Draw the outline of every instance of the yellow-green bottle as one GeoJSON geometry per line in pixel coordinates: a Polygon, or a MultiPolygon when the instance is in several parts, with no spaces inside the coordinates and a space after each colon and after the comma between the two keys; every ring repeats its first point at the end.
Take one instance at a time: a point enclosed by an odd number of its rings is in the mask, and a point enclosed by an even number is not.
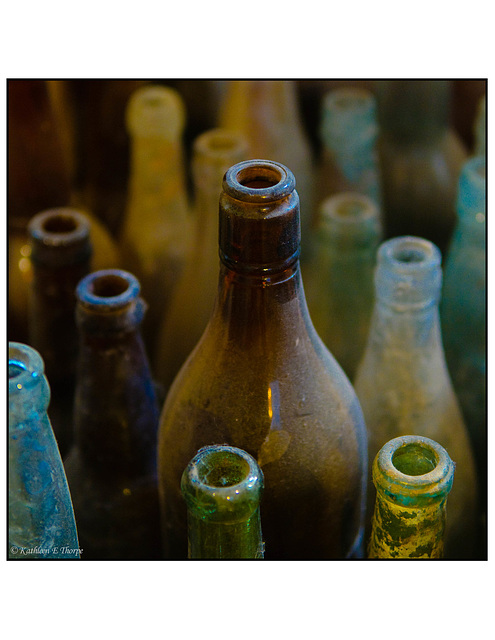
{"type": "Polygon", "coordinates": [[[431,559],[443,557],[447,499],[453,483],[455,465],[444,448],[429,438],[418,436],[402,436],[387,442],[378,453],[373,464],[373,481],[376,488],[376,499],[368,557],[383,559],[431,559]]]}

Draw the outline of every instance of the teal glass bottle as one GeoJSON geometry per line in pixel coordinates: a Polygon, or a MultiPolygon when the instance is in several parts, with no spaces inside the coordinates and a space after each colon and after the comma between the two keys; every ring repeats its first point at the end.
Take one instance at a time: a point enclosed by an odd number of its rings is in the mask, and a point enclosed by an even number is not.
{"type": "Polygon", "coordinates": [[[486,323],[486,165],[484,155],[469,159],[465,164],[460,177],[457,204],[458,220],[445,263],[442,303],[440,309],[444,344],[447,363],[472,442],[480,477],[480,487],[483,498],[486,494],[487,466],[487,418],[486,375],[487,328],[486,323]]]}
{"type": "Polygon", "coordinates": [[[458,180],[462,166],[467,157],[467,152],[460,138],[449,123],[452,82],[445,80],[384,80],[376,83],[377,110],[379,129],[378,147],[381,176],[385,237],[412,235],[425,238],[436,244],[444,256],[456,222],[455,204],[458,180]]]}
{"type": "MultiPolygon", "coordinates": [[[[383,243],[378,252],[375,276],[375,302],[366,349],[356,375],[354,385],[364,413],[368,433],[370,470],[374,458],[384,443],[395,437],[406,435],[420,435],[433,439],[444,447],[456,464],[456,482],[449,499],[449,516],[446,533],[446,558],[473,557],[478,526],[477,483],[476,471],[468,434],[447,368],[442,342],[438,307],[442,285],[441,254],[437,247],[425,239],[406,236],[392,239],[383,243]]],[[[368,526],[373,512],[373,500],[368,501],[368,526]]]]}
{"type": "Polygon", "coordinates": [[[214,445],[201,448],[185,469],[181,481],[181,490],[188,509],[188,557],[194,559],[262,559],[264,555],[264,544],[262,540],[260,509],[260,502],[263,491],[263,474],[254,458],[241,449],[224,445],[214,445]]]}
{"type": "Polygon", "coordinates": [[[374,303],[374,271],[376,255],[382,232],[378,208],[369,197],[354,192],[344,192],[325,199],[320,208],[320,214],[314,237],[313,254],[308,264],[303,267],[306,295],[309,311],[317,332],[352,381],[367,342],[369,326],[374,303]]]}
{"type": "Polygon", "coordinates": [[[284,559],[305,558],[344,558],[361,553],[366,477],[366,435],[362,412],[351,384],[316,332],[310,319],[304,294],[299,261],[300,235],[299,202],[293,173],[282,164],[266,160],[250,160],[231,166],[224,178],[219,210],[220,271],[218,291],[210,319],[201,339],[176,376],[161,413],[159,439],[159,483],[166,557],[186,557],[186,510],[180,491],[181,474],[200,447],[222,442],[242,449],[254,457],[264,473],[263,531],[267,545],[267,557],[284,559]]]}
{"type": "Polygon", "coordinates": [[[65,462],[67,476],[71,489],[81,545],[86,559],[150,559],[161,557],[159,511],[156,468],[156,441],[159,413],[149,366],[139,328],[145,312],[145,303],[140,297],[140,284],[133,275],[121,270],[104,270],[89,274],[78,284],[76,317],[80,336],[76,386],[74,418],[75,433],[73,446],[65,462]]]}
{"type": "Polygon", "coordinates": [[[455,466],[445,449],[433,440],[420,436],[403,436],[391,440],[382,447],[375,458],[372,469],[373,481],[376,488],[376,500],[372,526],[372,531],[368,552],[368,558],[386,559],[434,559],[443,557],[447,504],[447,499],[453,484],[455,466]]]}
{"type": "Polygon", "coordinates": [[[19,343],[9,342],[9,548],[8,557],[13,559],[80,558],[80,551],[73,509],[64,469],[56,441],[46,412],[50,401],[50,389],[44,373],[44,363],[39,353],[29,346],[19,343]]]}
{"type": "Polygon", "coordinates": [[[322,148],[317,180],[317,206],[321,205],[322,201],[333,195],[345,191],[356,192],[367,196],[379,206],[381,201],[380,172],[378,161],[377,144],[378,132],[375,97],[369,90],[358,87],[339,87],[325,94],[322,103],[320,134],[322,148]]]}

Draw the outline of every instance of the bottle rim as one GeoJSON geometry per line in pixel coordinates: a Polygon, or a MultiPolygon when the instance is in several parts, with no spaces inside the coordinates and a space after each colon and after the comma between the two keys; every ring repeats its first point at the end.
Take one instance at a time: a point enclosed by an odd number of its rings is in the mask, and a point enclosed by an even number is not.
{"type": "Polygon", "coordinates": [[[79,304],[83,307],[103,312],[117,310],[126,307],[138,298],[140,293],[140,284],[137,278],[132,274],[121,269],[106,269],[93,272],[84,277],[78,284],[76,290],[76,296],[79,304]]]}
{"type": "Polygon", "coordinates": [[[171,141],[177,140],[183,131],[185,124],[185,109],[182,97],[179,92],[171,87],[151,84],[137,89],[131,94],[127,104],[125,117],[128,133],[139,138],[161,138],[171,141]]]}
{"type": "Polygon", "coordinates": [[[89,237],[90,230],[88,218],[81,211],[67,207],[60,207],[46,210],[39,213],[32,217],[28,225],[29,234],[33,240],[41,244],[45,247],[66,247],[77,243],[86,241],[89,237]]]}
{"type": "Polygon", "coordinates": [[[250,203],[269,203],[281,200],[291,195],[295,191],[296,181],[294,175],[285,165],[271,160],[254,159],[240,162],[229,168],[224,176],[223,189],[226,194],[240,201],[250,203]]]}
{"type": "Polygon", "coordinates": [[[17,342],[9,342],[9,395],[15,394],[25,389],[30,389],[37,385],[44,376],[44,362],[39,352],[28,345],[17,342]]]}
{"type": "Polygon", "coordinates": [[[336,224],[343,227],[353,227],[361,225],[366,222],[374,220],[378,220],[379,216],[378,208],[374,201],[369,197],[361,193],[349,191],[345,191],[328,197],[324,200],[320,206],[321,220],[327,224],[336,224]]]}

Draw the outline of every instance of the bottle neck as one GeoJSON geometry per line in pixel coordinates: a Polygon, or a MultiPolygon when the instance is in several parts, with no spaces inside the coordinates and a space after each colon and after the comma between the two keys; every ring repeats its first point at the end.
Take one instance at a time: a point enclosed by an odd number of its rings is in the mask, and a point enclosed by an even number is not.
{"type": "Polygon", "coordinates": [[[438,558],[443,556],[443,538],[445,527],[447,498],[452,486],[454,471],[454,466],[445,449],[432,440],[419,436],[404,436],[389,441],[380,451],[376,457],[373,466],[373,480],[377,493],[370,544],[368,554],[369,558],[438,558]]]}

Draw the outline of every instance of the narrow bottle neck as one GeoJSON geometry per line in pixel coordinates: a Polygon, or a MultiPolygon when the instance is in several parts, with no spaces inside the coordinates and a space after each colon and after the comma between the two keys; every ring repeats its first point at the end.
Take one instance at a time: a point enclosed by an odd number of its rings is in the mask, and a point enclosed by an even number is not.
{"type": "Polygon", "coordinates": [[[169,201],[180,196],[185,196],[185,183],[183,153],[180,141],[171,141],[161,138],[145,138],[140,137],[132,139],[130,189],[130,197],[141,197],[157,199],[162,199],[169,201]]]}

